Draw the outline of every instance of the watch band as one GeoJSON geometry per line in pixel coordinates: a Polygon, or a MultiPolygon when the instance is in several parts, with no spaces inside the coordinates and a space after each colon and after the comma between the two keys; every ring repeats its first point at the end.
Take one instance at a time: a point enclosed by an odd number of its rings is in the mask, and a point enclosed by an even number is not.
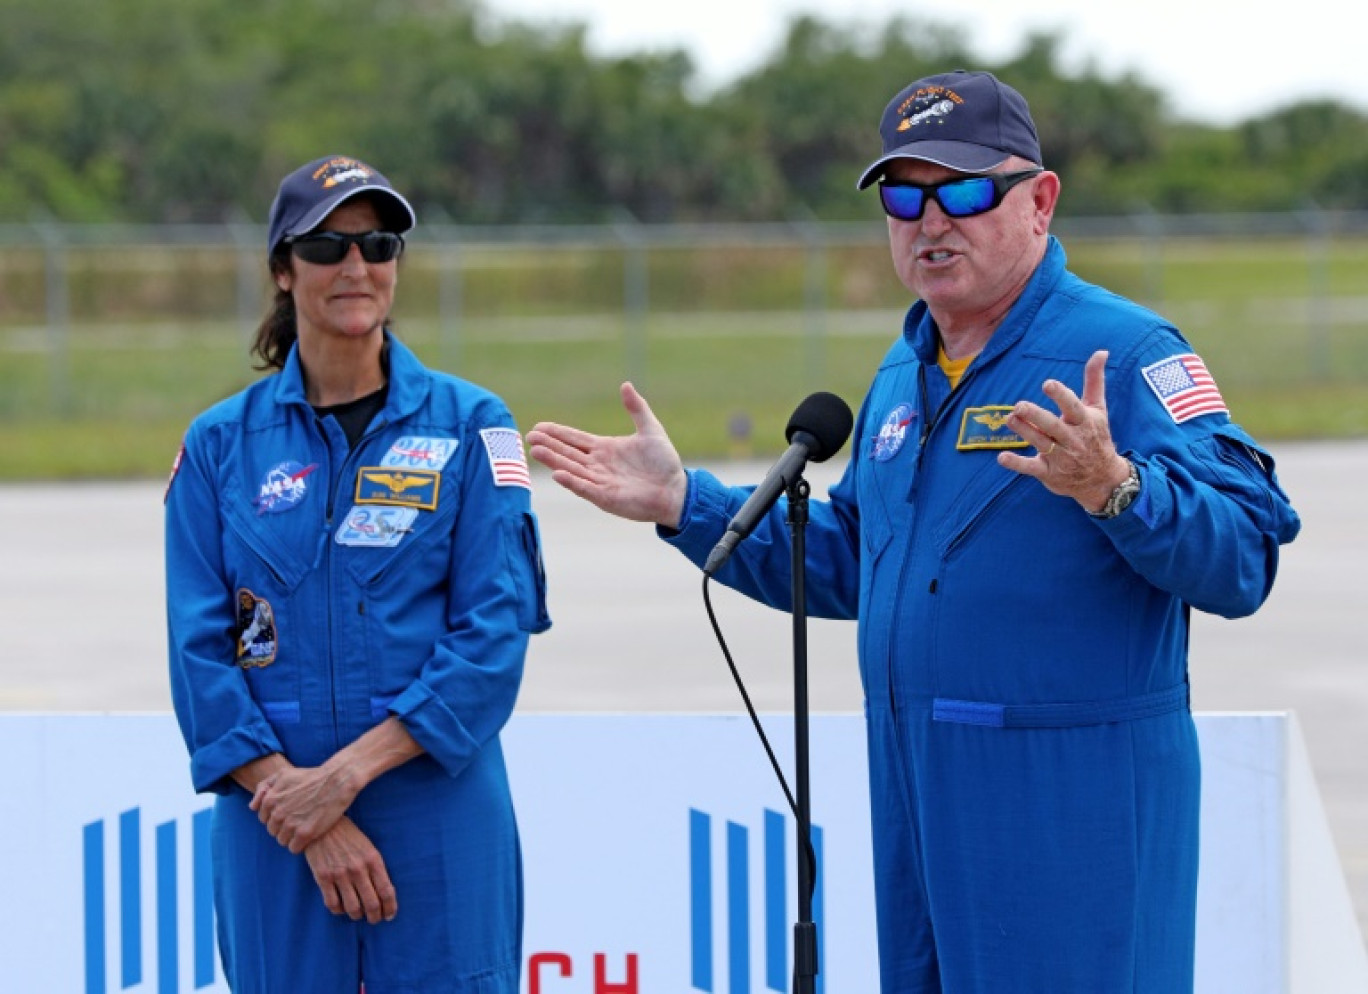
{"type": "Polygon", "coordinates": [[[1141,482],[1137,468],[1134,462],[1128,459],[1129,473],[1128,477],[1114,489],[1103,507],[1097,512],[1088,512],[1092,517],[1105,520],[1116,517],[1131,504],[1139,493],[1141,488],[1141,482]]]}

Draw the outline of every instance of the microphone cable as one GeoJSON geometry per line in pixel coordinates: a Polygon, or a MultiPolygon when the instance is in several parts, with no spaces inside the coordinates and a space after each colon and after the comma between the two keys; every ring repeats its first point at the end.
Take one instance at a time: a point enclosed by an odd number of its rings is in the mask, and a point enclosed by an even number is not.
{"type": "MultiPolygon", "coordinates": [[[[739,691],[753,725],[760,739],[796,822],[799,820],[796,801],[757,714],[722,632],[711,601],[709,584],[712,575],[704,573],[702,585],[702,594],[709,621],[735,683],[739,691]]],[[[814,894],[817,875],[817,861],[810,835],[803,839],[804,857],[809,870],[808,880],[809,884],[807,897],[810,901],[814,894]]]]}

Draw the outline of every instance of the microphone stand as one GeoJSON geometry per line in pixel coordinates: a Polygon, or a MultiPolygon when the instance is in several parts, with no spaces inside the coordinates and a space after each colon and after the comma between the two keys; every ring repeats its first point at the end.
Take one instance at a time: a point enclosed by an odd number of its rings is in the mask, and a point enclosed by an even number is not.
{"type": "Polygon", "coordinates": [[[795,709],[795,783],[798,920],[794,927],[793,994],[815,994],[815,978],[819,971],[817,929],[812,917],[813,874],[816,868],[810,860],[811,846],[811,829],[809,789],[808,693],[807,678],[807,614],[805,594],[805,571],[806,567],[805,530],[809,520],[809,484],[799,475],[787,489],[788,505],[787,523],[792,537],[792,555],[791,566],[795,709]]]}

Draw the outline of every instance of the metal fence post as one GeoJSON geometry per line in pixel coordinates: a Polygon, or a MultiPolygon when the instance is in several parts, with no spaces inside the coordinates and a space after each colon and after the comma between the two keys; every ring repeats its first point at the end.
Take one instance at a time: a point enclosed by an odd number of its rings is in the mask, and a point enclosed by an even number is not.
{"type": "Polygon", "coordinates": [[[244,342],[250,348],[255,332],[263,318],[262,280],[260,248],[264,240],[262,233],[240,208],[235,208],[225,224],[234,248],[236,267],[236,290],[235,294],[237,318],[244,342]]]}
{"type": "Polygon", "coordinates": [[[427,209],[427,214],[436,216],[433,224],[428,225],[430,236],[436,243],[438,285],[436,343],[436,353],[443,367],[449,372],[458,373],[461,367],[463,342],[462,327],[464,300],[464,279],[463,252],[458,228],[451,224],[449,216],[439,206],[427,209]]]}
{"type": "Polygon", "coordinates": [[[617,219],[613,224],[613,229],[624,250],[624,361],[627,377],[640,390],[644,389],[647,375],[647,319],[649,307],[649,293],[648,246],[642,232],[640,223],[627,209],[619,207],[613,212],[617,219]]]}
{"type": "Polygon", "coordinates": [[[805,386],[809,391],[820,388],[825,377],[825,354],[827,334],[827,258],[825,232],[811,211],[803,208],[803,215],[795,224],[806,251],[804,283],[804,362],[803,371],[805,386]]]}
{"type": "Polygon", "coordinates": [[[70,413],[70,296],[68,262],[65,236],[60,224],[46,220],[33,225],[44,248],[44,278],[47,350],[49,366],[49,409],[54,414],[64,416],[70,413]]]}
{"type": "Polygon", "coordinates": [[[1163,267],[1164,233],[1162,220],[1149,204],[1142,204],[1132,215],[1133,224],[1141,237],[1143,254],[1142,267],[1142,292],[1145,305],[1157,312],[1163,309],[1163,267]]]}
{"type": "Polygon", "coordinates": [[[1314,379],[1323,381],[1331,378],[1331,355],[1329,305],[1330,282],[1329,278],[1330,226],[1326,212],[1313,200],[1302,213],[1307,232],[1308,278],[1308,346],[1310,371],[1314,379]]]}

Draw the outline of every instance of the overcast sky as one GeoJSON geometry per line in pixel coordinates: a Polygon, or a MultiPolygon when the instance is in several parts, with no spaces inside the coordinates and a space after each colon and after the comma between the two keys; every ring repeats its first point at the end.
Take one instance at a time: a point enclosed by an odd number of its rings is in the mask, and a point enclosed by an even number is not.
{"type": "Polygon", "coordinates": [[[790,15],[807,12],[838,23],[881,23],[894,13],[962,26],[976,51],[992,61],[1012,55],[1031,28],[1065,31],[1064,64],[1071,71],[1090,58],[1108,78],[1130,69],[1166,95],[1172,108],[1184,119],[1227,125],[1307,97],[1335,97],[1368,113],[1368,5],[1359,0],[1298,0],[1285,6],[1242,4],[1220,0],[1152,0],[1125,4],[1110,0],[979,0],[963,5],[900,3],[889,0],[662,0],[484,0],[493,14],[537,22],[575,20],[588,23],[591,48],[601,54],[657,48],[684,48],[691,53],[706,85],[721,84],[760,63],[779,41],[790,15]]]}

